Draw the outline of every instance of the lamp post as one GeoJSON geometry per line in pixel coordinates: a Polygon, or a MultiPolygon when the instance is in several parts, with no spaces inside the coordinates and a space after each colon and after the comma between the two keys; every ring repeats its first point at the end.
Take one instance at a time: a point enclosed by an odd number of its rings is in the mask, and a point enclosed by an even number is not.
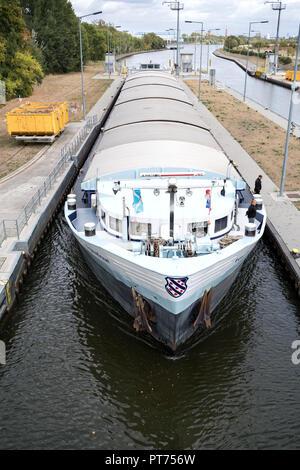
{"type": "MultiPolygon", "coordinates": [[[[210,43],[208,39],[208,44],[207,59],[207,74],[209,70],[209,49],[210,43]]],[[[213,29],[209,29],[208,31],[219,31],[220,29],[221,28],[217,28],[213,29]]]]}
{"type": "Polygon", "coordinates": [[[201,24],[201,28],[200,43],[200,61],[199,78],[198,97],[198,101],[200,101],[201,86],[202,74],[202,38],[204,29],[203,28],[203,22],[199,21],[194,21],[186,20],[185,23],[194,23],[201,24]]]}
{"type": "MultiPolygon", "coordinates": [[[[258,49],[256,61],[256,72],[258,69],[258,64],[260,49],[260,43],[259,41],[258,48],[258,49]]],[[[256,37],[260,37],[259,38],[261,42],[261,35],[260,31],[256,31],[252,30],[251,32],[258,34],[260,35],[256,37]]]]}
{"type": "Polygon", "coordinates": [[[107,38],[108,56],[108,60],[107,64],[108,68],[109,84],[110,82],[111,75],[110,66],[110,38],[109,27],[113,26],[114,28],[118,28],[122,27],[120,25],[116,26],[111,25],[113,24],[108,24],[107,27],[107,38]]]}
{"type": "MultiPolygon", "coordinates": [[[[173,31],[174,37],[174,41],[173,41],[175,44],[175,30],[174,28],[170,28],[166,30],[168,32],[173,31]]],[[[175,52],[173,48],[173,65],[175,65],[175,52]]]]}
{"type": "Polygon", "coordinates": [[[291,129],[291,125],[293,112],[294,98],[294,94],[296,90],[297,73],[300,43],[300,25],[299,23],[298,38],[298,42],[296,56],[294,71],[294,78],[291,90],[290,104],[288,122],[286,138],[285,150],[281,181],[280,192],[280,196],[284,195],[283,194],[285,178],[287,162],[290,135],[291,129]]]}
{"type": "Polygon", "coordinates": [[[278,15],[277,28],[276,37],[275,52],[273,69],[273,73],[276,74],[277,73],[278,65],[278,55],[279,35],[280,21],[281,15],[281,11],[285,9],[286,9],[286,4],[282,4],[282,2],[280,1],[265,1],[264,3],[266,4],[271,3],[272,5],[272,9],[274,10],[278,10],[278,15]]]}
{"type": "Polygon", "coordinates": [[[184,4],[179,2],[180,1],[170,1],[172,2],[167,1],[163,1],[162,4],[163,4],[167,3],[170,7],[172,11],[173,10],[177,11],[177,42],[176,67],[176,75],[179,75],[179,11],[183,9],[184,9],[184,4]]]}
{"type": "Polygon", "coordinates": [[[98,11],[87,15],[85,15],[78,17],[79,22],[79,26],[80,46],[80,50],[81,70],[81,75],[82,91],[83,111],[83,119],[86,120],[85,100],[84,81],[83,66],[83,62],[82,43],[81,24],[81,20],[86,17],[97,15],[102,13],[102,11],[98,11]]]}
{"type": "Polygon", "coordinates": [[[246,93],[247,80],[248,72],[249,54],[250,41],[250,37],[252,24],[258,24],[267,23],[270,21],[266,20],[262,20],[264,21],[257,21],[251,22],[249,23],[248,42],[247,58],[246,65],[245,76],[244,89],[243,100],[245,103],[246,93]]]}

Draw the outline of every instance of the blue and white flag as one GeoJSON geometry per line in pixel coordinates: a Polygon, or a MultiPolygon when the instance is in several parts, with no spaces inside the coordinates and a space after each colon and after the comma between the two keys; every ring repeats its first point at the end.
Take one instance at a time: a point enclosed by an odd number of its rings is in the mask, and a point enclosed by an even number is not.
{"type": "Polygon", "coordinates": [[[135,210],[136,214],[137,213],[143,212],[143,203],[141,195],[141,190],[139,189],[134,189],[133,192],[133,206],[135,210]]]}

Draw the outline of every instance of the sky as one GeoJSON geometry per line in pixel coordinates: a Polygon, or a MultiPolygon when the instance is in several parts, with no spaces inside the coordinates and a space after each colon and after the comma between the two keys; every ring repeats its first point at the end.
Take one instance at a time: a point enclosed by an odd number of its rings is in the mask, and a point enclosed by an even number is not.
{"type": "MultiPolygon", "coordinates": [[[[181,33],[190,33],[200,29],[201,25],[185,24],[184,20],[203,21],[205,30],[216,28],[220,28],[219,34],[225,35],[226,26],[229,35],[246,34],[249,28],[249,21],[269,20],[269,24],[261,24],[253,25],[253,30],[258,31],[264,36],[268,34],[271,38],[276,36],[278,12],[272,10],[272,4],[265,4],[263,0],[186,0],[181,3],[185,6],[180,12],[180,27],[181,33]]],[[[162,0],[70,0],[76,15],[80,16],[102,10],[102,14],[89,20],[90,22],[98,18],[114,25],[120,25],[122,30],[127,30],[132,34],[147,32],[163,33],[166,29],[176,28],[177,12],[171,10],[168,4],[163,4],[162,0]]],[[[281,12],[280,36],[297,36],[300,20],[300,0],[285,0],[286,9],[281,12]]]]}

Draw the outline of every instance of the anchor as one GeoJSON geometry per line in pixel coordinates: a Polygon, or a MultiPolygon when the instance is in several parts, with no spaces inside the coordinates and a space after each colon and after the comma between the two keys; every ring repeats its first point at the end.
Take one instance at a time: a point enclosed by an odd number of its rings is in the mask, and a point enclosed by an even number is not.
{"type": "Polygon", "coordinates": [[[210,291],[205,290],[201,303],[198,315],[193,325],[194,329],[199,325],[197,324],[201,324],[205,323],[207,329],[211,327],[211,320],[210,316],[211,312],[210,311],[211,303],[214,287],[211,287],[210,291]]]}
{"type": "Polygon", "coordinates": [[[154,322],[153,313],[149,304],[142,297],[142,296],[135,291],[134,287],[131,288],[133,299],[134,313],[135,319],[133,325],[137,332],[146,330],[150,333],[152,333],[152,329],[148,321],[154,322]]]}

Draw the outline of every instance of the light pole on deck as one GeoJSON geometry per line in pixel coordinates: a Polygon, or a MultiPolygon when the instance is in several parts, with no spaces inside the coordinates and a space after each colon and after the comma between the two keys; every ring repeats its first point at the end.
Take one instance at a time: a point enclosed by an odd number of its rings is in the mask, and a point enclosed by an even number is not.
{"type": "Polygon", "coordinates": [[[248,70],[249,56],[250,40],[251,28],[253,24],[258,24],[267,23],[270,21],[266,20],[262,20],[264,21],[259,21],[249,22],[248,42],[247,57],[246,63],[245,78],[244,87],[243,100],[245,103],[246,94],[246,90],[247,82],[248,70]]]}
{"type": "Polygon", "coordinates": [[[200,43],[200,61],[199,74],[199,78],[198,97],[198,101],[200,101],[201,86],[202,74],[202,39],[204,30],[203,27],[203,22],[201,21],[194,21],[186,20],[185,23],[194,23],[201,24],[201,28],[200,43]]]}
{"type": "Polygon", "coordinates": [[[97,15],[102,13],[102,11],[98,11],[87,15],[85,15],[78,17],[79,22],[79,26],[80,46],[80,50],[81,70],[81,75],[82,91],[83,111],[83,119],[86,120],[85,100],[84,82],[83,63],[82,41],[81,26],[81,20],[84,18],[91,16],[97,15]]]}

